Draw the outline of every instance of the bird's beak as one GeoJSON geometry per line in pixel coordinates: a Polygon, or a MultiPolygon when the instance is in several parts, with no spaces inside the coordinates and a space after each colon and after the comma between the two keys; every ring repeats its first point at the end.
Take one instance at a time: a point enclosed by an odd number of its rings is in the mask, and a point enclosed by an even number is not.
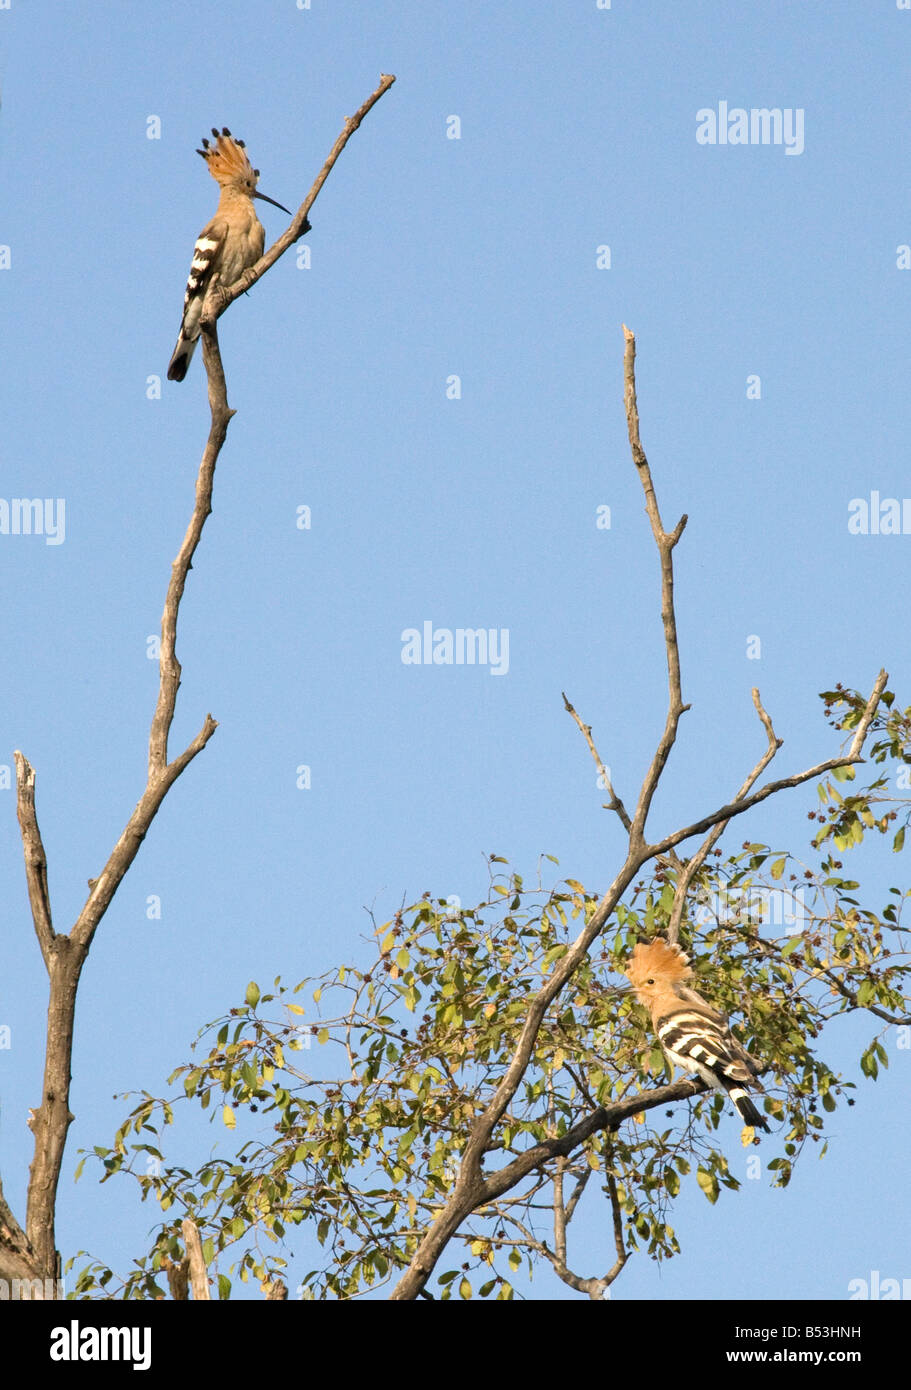
{"type": "Polygon", "coordinates": [[[285,207],[281,204],[267,196],[259,192],[255,191],[253,194],[254,197],[267,202],[277,207],[286,212],[289,216],[293,215],[290,210],[285,207]]]}

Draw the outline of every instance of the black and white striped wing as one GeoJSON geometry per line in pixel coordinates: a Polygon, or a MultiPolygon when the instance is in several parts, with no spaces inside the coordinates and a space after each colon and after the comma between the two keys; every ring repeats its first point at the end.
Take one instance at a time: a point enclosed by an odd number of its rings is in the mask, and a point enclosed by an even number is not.
{"type": "Polygon", "coordinates": [[[687,1004],[656,1020],[656,1031],[662,1047],[671,1064],[686,1072],[698,1074],[710,1087],[722,1089],[729,1095],[747,1124],[767,1128],[766,1122],[750,1100],[746,1088],[763,1089],[756,1078],[757,1064],[733,1036],[724,1016],[706,1006],[687,1004]]]}
{"type": "Polygon", "coordinates": [[[199,323],[206,294],[218,265],[221,249],[228,229],[214,218],[202,232],[196,242],[185,293],[180,332],[167,372],[168,379],[179,381],[184,379],[199,336],[199,323]]]}

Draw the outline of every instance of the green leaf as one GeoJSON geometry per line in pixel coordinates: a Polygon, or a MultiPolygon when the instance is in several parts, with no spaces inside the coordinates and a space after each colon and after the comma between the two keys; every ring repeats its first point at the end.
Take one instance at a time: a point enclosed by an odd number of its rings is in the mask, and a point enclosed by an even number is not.
{"type": "Polygon", "coordinates": [[[236,1126],[236,1120],[234,1112],[230,1105],[225,1105],[223,1109],[223,1121],[226,1127],[233,1130],[236,1126]]]}
{"type": "Polygon", "coordinates": [[[697,1181],[699,1186],[711,1204],[716,1203],[719,1193],[719,1185],[717,1175],[700,1166],[697,1171],[697,1181]]]}
{"type": "Polygon", "coordinates": [[[905,837],[905,826],[902,826],[896,833],[893,842],[893,850],[898,853],[903,848],[905,837]]]}
{"type": "Polygon", "coordinates": [[[251,1008],[255,1008],[259,1001],[260,997],[260,991],[256,982],[252,981],[248,984],[245,996],[245,1001],[251,1008]]]}
{"type": "Polygon", "coordinates": [[[400,1159],[405,1153],[409,1151],[413,1145],[418,1133],[417,1127],[412,1127],[401,1136],[397,1148],[397,1155],[400,1159]]]}
{"type": "Polygon", "coordinates": [[[839,782],[851,781],[855,779],[855,771],[854,767],[850,765],[836,768],[832,770],[832,776],[839,782]]]}
{"type": "Polygon", "coordinates": [[[775,861],[772,865],[770,871],[773,879],[778,880],[781,878],[786,864],[786,855],[775,861]]]}

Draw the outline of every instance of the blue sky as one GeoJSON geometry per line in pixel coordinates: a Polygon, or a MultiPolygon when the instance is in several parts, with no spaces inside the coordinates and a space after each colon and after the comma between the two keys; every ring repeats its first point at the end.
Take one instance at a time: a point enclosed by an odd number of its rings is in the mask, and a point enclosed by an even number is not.
{"type": "MultiPolygon", "coordinates": [[[[358,955],[372,905],[380,919],[426,890],[475,902],[486,891],[485,853],[499,853],[528,875],[544,851],[595,892],[611,880],[621,847],[560,690],[592,725],[621,795],[632,798],[663,724],[665,695],[656,559],[629,455],[622,406],[622,322],[637,333],[641,426],[666,524],[691,517],[675,559],[685,698],[693,704],[653,811],[653,829],[672,829],[728,799],[764,746],[748,692],[756,683],[785,743],[774,767],[785,776],[836,751],[816,693],[838,681],[868,689],[883,664],[901,703],[911,703],[907,594],[911,535],[850,535],[851,499],[911,496],[907,273],[897,250],[911,239],[907,149],[911,15],[892,1],[750,5],[521,0],[211,3],[0,6],[5,336],[1,496],[65,498],[65,539],[0,535],[3,632],[1,764],[19,747],[35,767],[56,927],[68,926],[142,790],[158,667],[146,657],[189,510],[208,419],[201,354],[182,385],[165,382],[194,238],[215,209],[216,189],[193,149],[213,124],[244,136],[268,195],[296,208],[348,116],[390,71],[398,80],[349,143],[313,209],[309,270],[290,252],[220,324],[233,421],[217,473],[214,507],[182,607],[178,650],[184,669],[172,747],[187,743],[210,710],[221,727],[171,793],[96,938],[80,991],[70,1137],[57,1226],[64,1254],[86,1247],[118,1266],[141,1250],[154,1214],[123,1184],[70,1183],[78,1147],[108,1142],[125,1111],[114,1092],[160,1089],[200,1025],[242,997],[247,980],[297,979],[358,955]],[[509,629],[509,670],[403,665],[401,633],[423,625],[509,629]],[[720,104],[804,112],[804,148],[697,143],[697,113],[720,104]]],[[[632,1259],[613,1297],[844,1297],[854,1277],[910,1275],[908,1210],[888,1198],[904,1186],[910,1054],[895,1051],[889,1075],[835,1117],[829,1157],[803,1164],[786,1194],[752,1182],[711,1210],[695,1188],[673,1218],[685,1252],[662,1269],[632,1259]]],[[[0,853],[6,903],[0,1009],[14,1042],[0,1057],[0,1156],[6,1196],[21,1215],[31,1150],[24,1116],[38,1100],[47,984],[28,915],[13,792],[3,792],[0,853]]],[[[767,803],[726,838],[804,847],[812,789],[767,803]]],[[[596,1215],[580,1239],[579,1264],[600,1268],[604,1246],[596,1215]]],[[[846,1026],[829,1055],[851,1069],[859,1037],[846,1026]]],[[[285,227],[284,214],[260,204],[269,242],[285,227]]],[[[567,1296],[544,1275],[531,1296],[567,1296]]],[[[731,1120],[732,1164],[743,1161],[731,1120]]]]}

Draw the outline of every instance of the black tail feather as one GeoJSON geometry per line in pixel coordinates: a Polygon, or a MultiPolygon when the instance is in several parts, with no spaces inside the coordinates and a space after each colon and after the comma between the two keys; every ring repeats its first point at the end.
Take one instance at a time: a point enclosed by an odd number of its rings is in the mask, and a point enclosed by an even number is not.
{"type": "Polygon", "coordinates": [[[755,1128],[760,1128],[768,1132],[769,1126],[764,1116],[759,1112],[746,1092],[738,1087],[731,1087],[728,1092],[745,1123],[755,1128]]]}

